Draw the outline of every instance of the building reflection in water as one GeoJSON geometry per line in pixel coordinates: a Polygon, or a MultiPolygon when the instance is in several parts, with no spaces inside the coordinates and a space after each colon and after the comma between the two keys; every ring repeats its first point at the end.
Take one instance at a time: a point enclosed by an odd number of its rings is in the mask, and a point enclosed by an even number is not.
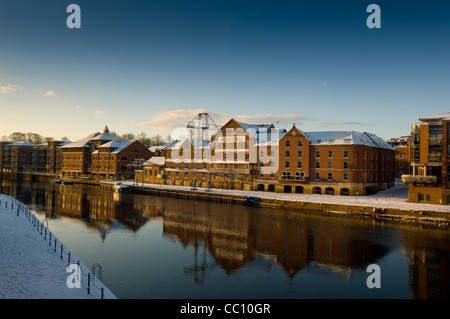
{"type": "Polygon", "coordinates": [[[47,219],[62,216],[81,219],[90,227],[97,228],[103,240],[112,229],[122,227],[136,232],[149,221],[161,222],[164,237],[177,241],[185,248],[191,246],[193,254],[193,264],[184,266],[184,271],[193,276],[195,281],[202,282],[207,271],[218,266],[230,276],[258,256],[279,264],[291,279],[312,263],[350,276],[354,269],[362,269],[386,256],[401,238],[403,253],[409,258],[410,298],[448,298],[450,290],[450,259],[449,230],[417,225],[390,225],[397,230],[395,238],[385,238],[379,242],[368,230],[368,221],[319,215],[290,214],[272,209],[264,209],[141,195],[119,194],[89,186],[75,185],[71,186],[46,183],[18,183],[2,179],[1,190],[29,204],[44,207],[47,219]]]}

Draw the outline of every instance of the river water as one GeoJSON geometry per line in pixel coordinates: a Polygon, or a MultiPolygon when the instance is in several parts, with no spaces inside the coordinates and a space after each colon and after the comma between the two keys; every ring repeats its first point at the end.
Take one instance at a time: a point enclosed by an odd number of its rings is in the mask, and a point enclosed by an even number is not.
{"type": "Polygon", "coordinates": [[[310,298],[381,298],[385,299],[448,298],[450,294],[450,232],[448,226],[442,226],[374,220],[367,218],[342,215],[315,214],[279,209],[238,206],[136,194],[116,193],[91,186],[20,182],[2,179],[1,192],[14,196],[26,204],[41,220],[47,219],[49,228],[88,268],[97,263],[102,266],[102,280],[118,298],[158,299],[201,298],[301,299],[310,298]],[[380,288],[368,288],[368,277],[370,282],[380,283],[380,288]],[[368,272],[368,265],[379,265],[379,271],[368,272]]]}

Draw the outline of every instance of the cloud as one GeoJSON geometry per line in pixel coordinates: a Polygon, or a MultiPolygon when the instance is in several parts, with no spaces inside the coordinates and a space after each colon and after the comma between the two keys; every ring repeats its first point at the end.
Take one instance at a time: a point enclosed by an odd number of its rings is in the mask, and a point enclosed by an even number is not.
{"type": "Polygon", "coordinates": [[[47,92],[43,94],[43,97],[57,97],[57,95],[55,91],[53,90],[48,90],[47,92]]]}
{"type": "MultiPolygon", "coordinates": [[[[299,114],[293,114],[277,115],[267,114],[245,115],[235,115],[235,116],[228,114],[224,114],[216,116],[221,119],[220,123],[224,124],[232,118],[238,121],[247,123],[260,124],[273,124],[277,127],[278,126],[283,127],[283,126],[289,129],[293,123],[299,124],[303,122],[303,121],[307,119],[305,115],[299,114]]],[[[215,114],[211,115],[214,119],[215,114]]]]}
{"type": "Polygon", "coordinates": [[[104,111],[100,110],[96,110],[94,113],[94,115],[99,115],[104,114],[104,111]]]}
{"type": "Polygon", "coordinates": [[[0,94],[7,94],[11,92],[16,90],[17,88],[17,86],[12,84],[9,84],[5,86],[1,86],[0,89],[0,94]]]}
{"type": "Polygon", "coordinates": [[[80,105],[76,105],[75,107],[76,109],[80,109],[80,105]]]}
{"type": "MultiPolygon", "coordinates": [[[[209,114],[217,126],[223,125],[232,118],[238,121],[257,124],[271,124],[272,122],[275,126],[286,127],[288,130],[292,125],[294,123],[298,124],[306,120],[306,116],[299,114],[294,114],[276,115],[268,114],[246,115],[242,115],[220,114],[212,112],[209,112],[209,114]]],[[[171,131],[177,128],[185,128],[188,122],[195,118],[200,113],[208,112],[206,109],[192,109],[190,110],[182,109],[165,111],[158,114],[148,121],[138,123],[134,123],[140,126],[147,126],[155,130],[171,131]]]]}
{"type": "Polygon", "coordinates": [[[191,120],[200,113],[207,112],[207,109],[195,109],[189,110],[180,109],[176,110],[166,111],[160,113],[154,117],[150,120],[145,122],[137,123],[137,125],[144,126],[148,126],[156,130],[172,130],[176,128],[182,127],[186,127],[187,122],[191,120]]]}
{"type": "Polygon", "coordinates": [[[308,125],[309,128],[320,128],[338,126],[355,126],[355,125],[359,126],[368,125],[365,123],[359,122],[355,122],[349,121],[351,122],[330,122],[312,125],[308,125]]]}

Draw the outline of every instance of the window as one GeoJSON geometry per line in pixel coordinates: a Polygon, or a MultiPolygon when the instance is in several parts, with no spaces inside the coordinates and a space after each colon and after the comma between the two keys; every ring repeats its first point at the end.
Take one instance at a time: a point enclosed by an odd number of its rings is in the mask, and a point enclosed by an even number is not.
{"type": "Polygon", "coordinates": [[[343,158],[348,158],[348,150],[344,150],[343,154],[343,158]]]}
{"type": "Polygon", "coordinates": [[[288,158],[290,157],[290,151],[286,151],[285,153],[285,157],[288,158]]]}
{"type": "Polygon", "coordinates": [[[297,168],[302,168],[302,163],[303,162],[299,161],[297,163],[297,168]]]}
{"type": "Polygon", "coordinates": [[[315,153],[315,157],[318,158],[320,158],[320,151],[317,150],[315,153]]]}
{"type": "Polygon", "coordinates": [[[315,174],[315,179],[318,180],[320,179],[320,175],[317,171],[315,174]]]}
{"type": "Polygon", "coordinates": [[[328,173],[328,180],[332,180],[333,178],[333,174],[332,173],[328,173]]]}
{"type": "Polygon", "coordinates": [[[344,169],[348,169],[348,162],[346,161],[343,162],[343,167],[344,169]]]}
{"type": "Polygon", "coordinates": [[[320,162],[316,161],[315,164],[315,168],[320,168],[320,162]]]}
{"type": "Polygon", "coordinates": [[[288,140],[286,140],[286,147],[290,147],[290,141],[288,140]]]}
{"type": "Polygon", "coordinates": [[[348,173],[344,173],[343,175],[343,179],[344,181],[348,181],[348,173]]]}
{"type": "Polygon", "coordinates": [[[285,167],[288,168],[290,167],[290,162],[288,161],[285,162],[285,167]]]}
{"type": "Polygon", "coordinates": [[[297,142],[298,146],[298,147],[302,147],[302,140],[298,140],[298,144],[297,142]]]}
{"type": "Polygon", "coordinates": [[[403,152],[399,152],[399,158],[403,158],[403,152]]]}
{"type": "Polygon", "coordinates": [[[403,162],[399,162],[399,168],[403,168],[403,162]]]}
{"type": "Polygon", "coordinates": [[[328,163],[328,169],[332,169],[333,168],[333,164],[330,160],[328,163]]]}
{"type": "Polygon", "coordinates": [[[301,158],[302,156],[302,151],[300,150],[298,151],[297,152],[297,157],[301,158]]]}
{"type": "Polygon", "coordinates": [[[330,150],[328,152],[328,158],[333,158],[333,152],[334,151],[330,150]]]}

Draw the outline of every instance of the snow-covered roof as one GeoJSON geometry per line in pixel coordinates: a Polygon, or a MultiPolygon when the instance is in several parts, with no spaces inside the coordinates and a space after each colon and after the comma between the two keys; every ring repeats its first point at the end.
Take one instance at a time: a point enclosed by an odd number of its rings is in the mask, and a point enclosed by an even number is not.
{"type": "Polygon", "coordinates": [[[144,162],[143,166],[164,166],[165,164],[165,157],[161,157],[163,156],[159,157],[152,157],[145,162],[144,162]]]}
{"type": "Polygon", "coordinates": [[[118,138],[112,135],[107,132],[106,132],[99,134],[89,140],[93,140],[91,141],[99,140],[109,140],[107,141],[115,140],[119,140],[118,138]]]}
{"type": "Polygon", "coordinates": [[[91,134],[90,135],[86,137],[81,139],[74,142],[70,142],[64,145],[58,147],[63,148],[87,148],[91,147],[90,143],[89,143],[92,139],[100,134],[99,132],[91,134]]]}
{"type": "MultiPolygon", "coordinates": [[[[113,140],[104,144],[100,145],[99,148],[109,148],[111,149],[110,153],[113,154],[119,153],[121,151],[133,143],[135,141],[131,141],[123,140],[116,139],[114,140],[113,140]]],[[[98,150],[97,150],[93,152],[93,154],[97,154],[98,152],[98,150]]]]}
{"type": "Polygon", "coordinates": [[[12,141],[10,142],[9,142],[8,146],[15,147],[20,146],[29,147],[33,147],[38,145],[25,141],[12,141]]]}
{"type": "Polygon", "coordinates": [[[379,137],[374,134],[366,132],[362,133],[353,131],[324,131],[320,132],[308,132],[306,133],[309,139],[311,145],[363,145],[388,149],[393,149],[388,143],[379,137]]]}

